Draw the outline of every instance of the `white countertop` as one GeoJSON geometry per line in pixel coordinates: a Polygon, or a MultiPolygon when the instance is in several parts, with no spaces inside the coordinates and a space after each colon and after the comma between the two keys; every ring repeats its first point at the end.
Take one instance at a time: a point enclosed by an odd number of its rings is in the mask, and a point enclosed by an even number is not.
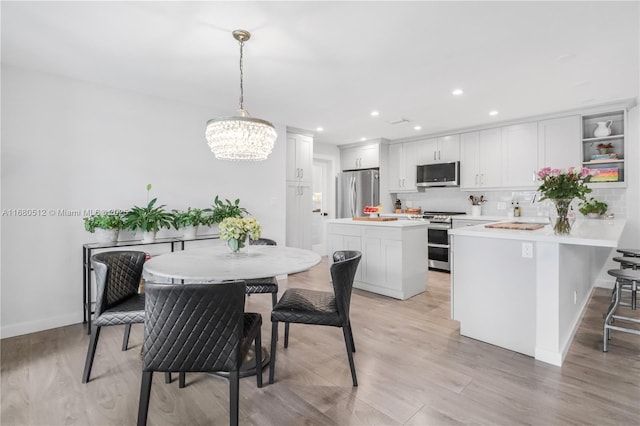
{"type": "Polygon", "coordinates": [[[452,216],[453,221],[458,219],[467,220],[488,221],[492,221],[496,222],[500,221],[513,220],[535,222],[547,220],[548,218],[544,216],[531,216],[513,217],[509,217],[505,215],[487,215],[475,216],[468,214],[463,215],[458,215],[452,216]]]}
{"type": "MultiPolygon", "coordinates": [[[[453,229],[449,230],[449,235],[519,240],[551,242],[566,244],[608,247],[616,247],[623,231],[626,221],[622,219],[603,220],[595,219],[577,219],[572,228],[570,235],[562,236],[555,235],[551,225],[547,224],[544,228],[536,230],[517,230],[490,228],[486,228],[484,224],[453,229]]],[[[502,218],[501,222],[510,222],[514,221],[525,222],[547,222],[545,218],[529,217],[525,218],[502,218]]]]}
{"type": "Polygon", "coordinates": [[[336,219],[328,220],[328,223],[341,224],[357,225],[376,226],[388,227],[393,228],[403,228],[419,226],[427,226],[429,221],[421,220],[402,220],[402,219],[391,221],[376,221],[354,220],[351,218],[344,218],[342,219],[336,219]]]}

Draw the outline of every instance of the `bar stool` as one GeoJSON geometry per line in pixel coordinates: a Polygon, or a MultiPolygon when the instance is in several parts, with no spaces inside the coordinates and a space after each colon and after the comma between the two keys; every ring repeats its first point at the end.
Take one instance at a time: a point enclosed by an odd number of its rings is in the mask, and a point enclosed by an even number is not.
{"type": "MultiPolygon", "coordinates": [[[[621,263],[621,269],[627,269],[638,270],[640,267],[640,257],[614,257],[613,261],[621,263]]],[[[637,291],[629,286],[630,285],[623,285],[622,291],[631,291],[631,304],[621,302],[620,304],[626,306],[631,306],[634,311],[636,308],[636,297],[637,291]]],[[[615,287],[614,289],[614,294],[612,294],[612,301],[615,296],[615,287]]]]}
{"type": "Polygon", "coordinates": [[[640,335],[640,330],[631,328],[623,327],[613,324],[614,320],[623,321],[640,324],[640,319],[616,315],[616,312],[621,303],[621,291],[623,285],[631,286],[632,291],[636,292],[640,279],[640,271],[628,269],[613,269],[608,271],[608,274],[616,278],[615,289],[615,296],[614,300],[610,306],[604,322],[603,351],[608,352],[607,345],[610,338],[610,330],[614,330],[632,334],[640,335]]]}

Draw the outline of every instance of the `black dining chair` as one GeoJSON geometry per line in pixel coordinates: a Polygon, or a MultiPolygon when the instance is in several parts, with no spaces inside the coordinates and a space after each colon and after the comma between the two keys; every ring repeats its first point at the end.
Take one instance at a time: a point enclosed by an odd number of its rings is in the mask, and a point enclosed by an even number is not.
{"type": "Polygon", "coordinates": [[[96,254],[91,257],[91,265],[95,272],[97,293],[96,294],[95,317],[91,324],[91,335],[84,368],[82,383],[86,383],[90,380],[90,376],[101,329],[102,326],[125,325],[122,347],[122,351],[127,350],[131,324],[143,323],[145,315],[144,308],[145,295],[138,293],[144,263],[146,259],[146,253],[137,251],[112,251],[96,254]]]}
{"type": "Polygon", "coordinates": [[[290,288],[286,290],[273,309],[271,316],[272,325],[271,352],[269,383],[273,383],[275,377],[276,351],[279,322],[285,322],[285,330],[284,347],[288,348],[289,327],[290,323],[308,324],[341,327],[343,331],[352,378],[353,386],[358,386],[353,356],[355,349],[349,313],[353,283],[357,268],[361,258],[361,251],[338,251],[333,254],[334,262],[330,268],[334,292],[329,292],[298,288],[290,288]]]}
{"type": "MultiPolygon", "coordinates": [[[[277,302],[278,284],[276,277],[267,277],[263,278],[251,279],[245,280],[247,294],[266,294],[271,293],[272,297],[272,307],[276,305],[277,302]]],[[[274,240],[265,238],[258,238],[260,239],[250,241],[250,245],[265,245],[274,246],[278,244],[274,240]]]]}
{"type": "Polygon", "coordinates": [[[138,426],[146,425],[149,406],[153,372],[179,372],[183,378],[185,372],[228,372],[230,395],[230,425],[237,425],[239,416],[239,371],[242,361],[255,341],[257,387],[262,387],[261,315],[257,313],[244,313],[245,285],[242,280],[213,284],[168,284],[146,283],[145,288],[146,293],[142,377],[138,415],[138,426]]]}

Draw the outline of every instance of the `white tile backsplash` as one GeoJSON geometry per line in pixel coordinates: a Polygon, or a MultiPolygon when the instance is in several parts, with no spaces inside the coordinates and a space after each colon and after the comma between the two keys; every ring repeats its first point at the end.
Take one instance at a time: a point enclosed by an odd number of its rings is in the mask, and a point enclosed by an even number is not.
{"type": "MultiPolygon", "coordinates": [[[[508,216],[508,212],[512,208],[511,201],[518,202],[521,208],[522,216],[549,216],[549,208],[553,208],[551,201],[546,200],[542,202],[536,201],[532,204],[531,200],[536,191],[462,191],[458,188],[426,188],[424,192],[401,194],[392,194],[401,200],[403,208],[419,208],[423,210],[440,211],[457,211],[471,214],[471,204],[468,199],[470,195],[478,196],[483,195],[487,202],[482,205],[482,215],[495,216],[508,216]],[[498,202],[506,202],[507,210],[501,210],[497,209],[498,202]]],[[[596,189],[586,196],[593,197],[608,204],[608,212],[614,214],[618,218],[626,218],[626,188],[596,189]]],[[[572,206],[577,215],[581,216],[578,210],[579,200],[575,199],[572,206]]]]}

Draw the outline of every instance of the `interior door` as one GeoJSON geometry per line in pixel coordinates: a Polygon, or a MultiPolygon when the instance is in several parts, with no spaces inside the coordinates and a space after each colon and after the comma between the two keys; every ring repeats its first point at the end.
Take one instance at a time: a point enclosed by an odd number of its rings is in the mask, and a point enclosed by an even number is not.
{"type": "Polygon", "coordinates": [[[328,219],[328,178],[329,162],[325,160],[314,159],[313,164],[312,197],[312,250],[322,256],[326,254],[326,223],[328,219]]]}

